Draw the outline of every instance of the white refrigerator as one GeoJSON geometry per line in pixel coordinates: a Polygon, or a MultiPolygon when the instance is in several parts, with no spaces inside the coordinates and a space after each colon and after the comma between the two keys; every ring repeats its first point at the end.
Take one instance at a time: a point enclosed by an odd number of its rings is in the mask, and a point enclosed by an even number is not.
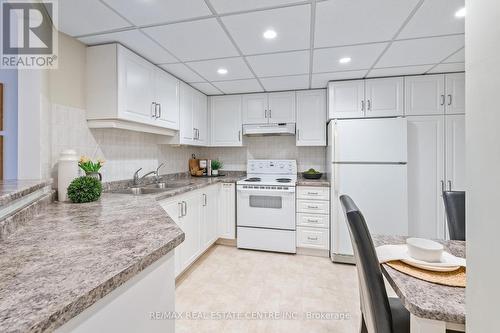
{"type": "Polygon", "coordinates": [[[354,201],[364,216],[371,234],[402,235],[408,235],[407,169],[407,123],[405,118],[383,118],[332,120],[328,127],[328,137],[327,162],[329,167],[328,176],[331,181],[331,257],[334,262],[354,263],[353,252],[345,218],[339,199],[340,195],[349,195],[354,201]]]}

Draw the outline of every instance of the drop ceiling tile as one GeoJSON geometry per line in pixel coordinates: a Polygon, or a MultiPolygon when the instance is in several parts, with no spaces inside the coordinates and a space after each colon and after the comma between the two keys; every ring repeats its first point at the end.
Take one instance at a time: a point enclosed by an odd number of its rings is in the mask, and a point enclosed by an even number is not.
{"type": "Polygon", "coordinates": [[[170,73],[182,80],[189,83],[196,82],[203,82],[207,81],[205,80],[185,65],[181,63],[177,63],[173,64],[165,64],[160,66],[170,73]]]}
{"type": "Polygon", "coordinates": [[[216,82],[212,82],[215,86],[226,94],[240,93],[259,92],[263,91],[261,87],[256,79],[247,79],[245,80],[224,81],[216,82]]]}
{"type": "Polygon", "coordinates": [[[271,54],[254,56],[248,56],[247,59],[250,65],[258,77],[291,75],[300,74],[305,74],[309,72],[309,65],[310,51],[298,51],[296,52],[292,52],[271,54]]]}
{"type": "Polygon", "coordinates": [[[222,92],[209,83],[191,83],[191,85],[202,92],[207,95],[218,95],[222,94],[222,92]]]}
{"type": "Polygon", "coordinates": [[[387,43],[380,43],[376,44],[372,44],[334,48],[320,49],[314,50],[313,63],[313,73],[326,72],[332,72],[350,70],[356,70],[369,69],[387,46],[387,43]],[[344,58],[345,57],[351,57],[351,62],[344,64],[339,64],[339,59],[344,58]]]}
{"type": "Polygon", "coordinates": [[[455,36],[428,38],[400,41],[395,41],[382,57],[376,65],[378,67],[390,67],[429,64],[438,63],[458,49],[464,46],[464,36],[462,35],[455,36]]]}
{"type": "Polygon", "coordinates": [[[118,12],[137,26],[146,25],[150,25],[181,20],[191,18],[211,15],[210,11],[203,0],[146,0],[130,0],[126,1],[122,0],[103,0],[118,12]]]}
{"type": "Polygon", "coordinates": [[[460,62],[465,62],[465,49],[466,48],[462,49],[448,58],[443,62],[447,63],[460,62]]]}
{"type": "Polygon", "coordinates": [[[300,0],[254,0],[250,1],[246,0],[212,0],[210,1],[214,8],[218,13],[227,13],[258,9],[290,4],[304,1],[300,0]]]}
{"type": "Polygon", "coordinates": [[[294,76],[288,76],[274,77],[262,78],[260,79],[266,90],[267,91],[295,90],[300,89],[307,89],[309,86],[309,75],[298,75],[294,76]]]}
{"type": "Polygon", "coordinates": [[[423,4],[401,32],[397,39],[406,38],[424,37],[458,33],[464,33],[465,28],[464,26],[465,18],[455,18],[455,12],[465,6],[464,0],[448,0],[444,1],[426,0],[423,4]]]}
{"type": "Polygon", "coordinates": [[[458,72],[465,71],[465,63],[444,63],[438,65],[430,71],[428,72],[431,73],[439,73],[454,72],[458,72]]]}
{"type": "Polygon", "coordinates": [[[215,18],[206,19],[147,28],[142,30],[152,37],[168,50],[172,52],[183,61],[189,61],[236,56],[238,55],[237,51],[215,18]]]}
{"type": "Polygon", "coordinates": [[[307,49],[310,45],[310,5],[305,5],[283,8],[222,17],[223,22],[241,50],[245,54],[253,54],[292,50],[307,49]],[[263,33],[270,28],[277,32],[277,38],[270,40],[263,38],[263,33]]]}
{"type": "Polygon", "coordinates": [[[358,0],[354,1],[350,0],[339,0],[335,1],[328,1],[317,3],[316,14],[315,39],[314,47],[325,47],[391,40],[395,35],[416,5],[419,0],[358,0]]]}
{"type": "Polygon", "coordinates": [[[87,37],[79,38],[80,41],[88,45],[102,44],[107,43],[118,42],[132,50],[156,64],[163,63],[173,63],[178,61],[173,55],[166,51],[156,43],[138,30],[130,30],[126,31],[97,35],[87,37]]]}
{"type": "Polygon", "coordinates": [[[63,1],[59,1],[59,18],[59,30],[71,36],[77,36],[101,32],[128,27],[130,26],[130,24],[109,8],[98,0],[87,0],[83,1],[79,0],[65,0],[63,1]]]}
{"type": "Polygon", "coordinates": [[[356,79],[362,79],[367,74],[367,70],[363,70],[359,71],[352,71],[336,72],[328,73],[312,74],[312,89],[319,88],[326,88],[329,81],[341,80],[356,79]]]}
{"type": "Polygon", "coordinates": [[[391,76],[414,75],[423,74],[429,70],[434,65],[423,65],[419,66],[395,67],[372,69],[366,77],[378,77],[391,76]]]}
{"type": "Polygon", "coordinates": [[[240,56],[236,58],[228,58],[211,60],[194,62],[189,62],[188,65],[205,78],[209,81],[228,80],[254,78],[254,76],[244,61],[240,56]],[[220,68],[224,68],[228,70],[227,74],[222,75],[216,72],[220,68]]]}

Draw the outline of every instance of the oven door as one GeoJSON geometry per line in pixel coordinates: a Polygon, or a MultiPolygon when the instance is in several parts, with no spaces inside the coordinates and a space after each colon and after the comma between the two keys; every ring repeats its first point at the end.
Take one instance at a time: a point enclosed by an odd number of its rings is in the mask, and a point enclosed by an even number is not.
{"type": "Polygon", "coordinates": [[[243,186],[237,186],[237,226],[277,229],[292,230],[296,230],[295,215],[295,188],[291,187],[284,189],[255,189],[243,188],[243,186]]]}

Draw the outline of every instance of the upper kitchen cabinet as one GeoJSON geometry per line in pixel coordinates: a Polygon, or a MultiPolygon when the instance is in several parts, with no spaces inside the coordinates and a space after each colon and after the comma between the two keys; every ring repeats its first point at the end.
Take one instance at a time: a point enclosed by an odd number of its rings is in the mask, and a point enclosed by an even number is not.
{"type": "Polygon", "coordinates": [[[207,146],[208,142],[208,101],[207,96],[193,88],[184,82],[180,82],[180,124],[178,134],[166,142],[165,143],[180,145],[207,146]]]}
{"type": "Polygon", "coordinates": [[[399,116],[403,115],[403,78],[385,78],[383,79],[357,80],[349,81],[330,82],[328,86],[329,94],[329,119],[361,118],[368,117],[378,117],[399,116]]]}
{"type": "Polygon", "coordinates": [[[242,95],[228,95],[226,96],[218,96],[210,97],[210,110],[211,146],[216,146],[220,147],[229,146],[242,146],[242,120],[241,115],[242,95]]]}
{"type": "Polygon", "coordinates": [[[364,117],[364,80],[357,80],[355,81],[349,81],[329,82],[328,86],[329,100],[329,119],[354,118],[360,118],[364,117]]]}
{"type": "Polygon", "coordinates": [[[462,72],[455,74],[444,74],[405,77],[406,112],[406,116],[419,115],[458,114],[465,114],[465,76],[462,72]]]}
{"type": "Polygon", "coordinates": [[[87,48],[87,116],[89,128],[118,128],[158,134],[173,135],[179,128],[179,81],[175,78],[119,44],[107,44],[87,48]]]}
{"type": "Polygon", "coordinates": [[[370,79],[365,81],[365,117],[377,117],[402,116],[404,107],[403,103],[404,89],[403,91],[404,80],[401,76],[400,78],[392,78],[370,79]]]}
{"type": "Polygon", "coordinates": [[[326,91],[324,90],[319,90],[297,91],[296,94],[297,116],[296,131],[296,146],[326,146],[326,122],[327,118],[326,101],[326,91]]]}
{"type": "Polygon", "coordinates": [[[295,123],[295,92],[279,92],[277,93],[268,93],[243,95],[242,104],[242,112],[243,124],[254,124],[277,123],[295,123]]]}

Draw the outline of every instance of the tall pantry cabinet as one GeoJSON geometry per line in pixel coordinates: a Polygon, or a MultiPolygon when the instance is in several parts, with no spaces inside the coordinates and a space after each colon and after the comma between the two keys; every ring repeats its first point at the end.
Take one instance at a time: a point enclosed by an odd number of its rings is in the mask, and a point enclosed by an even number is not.
{"type": "Polygon", "coordinates": [[[443,190],[465,190],[465,77],[463,73],[453,74],[417,76],[405,78],[405,111],[408,121],[408,169],[409,233],[413,236],[429,238],[442,238],[447,236],[447,228],[442,194],[443,190]]]}

